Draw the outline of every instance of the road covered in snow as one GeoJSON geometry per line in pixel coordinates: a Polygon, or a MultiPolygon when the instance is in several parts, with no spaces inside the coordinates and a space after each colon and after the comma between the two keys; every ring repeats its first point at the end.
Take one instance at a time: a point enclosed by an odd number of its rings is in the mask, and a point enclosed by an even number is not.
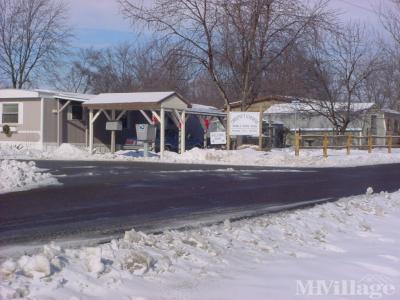
{"type": "Polygon", "coordinates": [[[22,298],[29,299],[307,299],[311,296],[316,299],[399,299],[400,291],[400,205],[400,192],[390,193],[383,192],[374,194],[372,188],[368,188],[365,194],[307,208],[233,221],[227,219],[223,223],[177,231],[171,230],[152,235],[133,230],[127,231],[123,237],[98,246],[71,248],[51,243],[44,246],[35,254],[6,259],[0,265],[0,299],[22,298]]]}

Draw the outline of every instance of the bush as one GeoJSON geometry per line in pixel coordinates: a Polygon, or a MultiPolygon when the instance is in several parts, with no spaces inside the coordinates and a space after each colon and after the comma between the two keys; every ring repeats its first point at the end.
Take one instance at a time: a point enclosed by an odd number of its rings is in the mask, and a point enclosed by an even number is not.
{"type": "Polygon", "coordinates": [[[10,126],[6,124],[7,125],[3,125],[3,132],[6,136],[10,137],[12,133],[11,130],[10,126]]]}

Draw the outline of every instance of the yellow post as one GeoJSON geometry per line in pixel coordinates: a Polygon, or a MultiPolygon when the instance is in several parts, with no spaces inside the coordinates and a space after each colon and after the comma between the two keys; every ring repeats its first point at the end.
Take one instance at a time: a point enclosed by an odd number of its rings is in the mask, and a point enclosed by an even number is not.
{"type": "Polygon", "coordinates": [[[300,144],[300,134],[296,132],[295,135],[295,142],[294,140],[295,144],[294,142],[295,146],[294,144],[295,148],[295,156],[299,156],[300,144]]]}
{"type": "Polygon", "coordinates": [[[372,137],[370,134],[368,137],[368,153],[372,153],[372,137]]]}
{"type": "Polygon", "coordinates": [[[348,135],[347,138],[347,143],[346,147],[347,151],[347,155],[350,155],[352,143],[352,135],[348,135]]]}
{"type": "Polygon", "coordinates": [[[263,148],[263,114],[264,112],[263,105],[260,105],[259,120],[259,150],[261,151],[263,148]]]}
{"type": "Polygon", "coordinates": [[[328,136],[325,132],[323,140],[323,155],[326,159],[328,157],[328,153],[327,155],[328,149],[328,136]]]}
{"type": "Polygon", "coordinates": [[[392,153],[392,136],[391,133],[388,137],[388,153],[392,153]]]}

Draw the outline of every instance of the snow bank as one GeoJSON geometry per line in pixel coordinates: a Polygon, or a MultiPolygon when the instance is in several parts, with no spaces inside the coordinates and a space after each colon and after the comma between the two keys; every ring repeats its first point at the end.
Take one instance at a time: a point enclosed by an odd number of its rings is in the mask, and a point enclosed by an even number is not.
{"type": "Polygon", "coordinates": [[[0,193],[5,193],[10,192],[30,189],[42,186],[58,184],[58,181],[49,173],[45,173],[41,172],[41,170],[37,168],[34,162],[22,162],[11,160],[0,160],[0,193]]]}
{"type": "Polygon", "coordinates": [[[232,222],[227,220],[222,224],[182,231],[169,231],[159,234],[148,234],[133,230],[126,232],[123,238],[92,248],[62,249],[53,244],[45,246],[43,252],[17,259],[8,259],[0,265],[0,298],[24,297],[28,299],[45,298],[65,299],[82,298],[118,299],[293,299],[296,295],[296,279],[362,279],[367,273],[383,277],[400,289],[400,255],[398,251],[400,244],[400,234],[397,228],[400,224],[400,192],[374,194],[371,188],[365,195],[343,199],[336,202],[318,205],[308,209],[302,209],[232,222]]]}
{"type": "Polygon", "coordinates": [[[49,158],[58,159],[66,159],[64,158],[71,159],[86,159],[90,158],[90,155],[88,151],[84,149],[81,149],[75,146],[68,144],[62,144],[62,145],[54,150],[54,151],[46,153],[49,158]]]}
{"type": "Polygon", "coordinates": [[[328,153],[328,158],[324,158],[321,150],[313,150],[309,149],[300,151],[300,156],[296,157],[292,149],[274,149],[269,152],[258,151],[254,149],[250,148],[239,150],[231,150],[231,151],[211,149],[201,149],[195,148],[180,155],[176,153],[166,152],[164,162],[212,164],[246,165],[261,166],[290,167],[345,167],[380,164],[396,163],[400,163],[400,149],[396,149],[389,155],[386,149],[375,149],[370,155],[367,151],[357,150],[353,150],[350,155],[346,155],[346,150],[330,150],[328,153]]]}
{"type": "Polygon", "coordinates": [[[249,148],[229,151],[223,150],[194,148],[181,154],[166,151],[162,160],[157,153],[150,152],[148,157],[144,157],[143,151],[119,151],[114,154],[108,153],[102,154],[98,153],[90,155],[87,149],[79,148],[69,144],[62,144],[60,147],[50,151],[43,151],[26,147],[0,146],[0,157],[16,159],[44,159],[67,160],[107,160],[130,161],[141,161],[171,163],[206,164],[235,165],[258,166],[287,167],[344,167],[368,165],[381,164],[400,163],[400,149],[393,149],[391,154],[387,153],[387,149],[374,149],[370,155],[366,150],[352,150],[350,155],[346,155],[346,150],[328,150],[328,158],[324,158],[321,150],[304,149],[300,150],[300,157],[295,157],[293,149],[274,149],[268,152],[258,151],[253,148],[249,148]]]}

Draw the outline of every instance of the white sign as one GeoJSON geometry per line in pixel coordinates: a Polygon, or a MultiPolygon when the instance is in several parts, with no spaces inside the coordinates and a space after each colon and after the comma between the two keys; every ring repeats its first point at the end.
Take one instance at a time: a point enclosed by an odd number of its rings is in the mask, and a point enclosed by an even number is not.
{"type": "Polygon", "coordinates": [[[260,127],[260,114],[257,112],[232,112],[229,114],[230,122],[230,136],[241,136],[245,135],[252,136],[258,136],[260,127]]]}
{"type": "Polygon", "coordinates": [[[213,145],[221,145],[226,144],[226,133],[225,131],[223,132],[210,132],[210,143],[213,145]]]}
{"type": "Polygon", "coordinates": [[[107,122],[106,123],[106,130],[111,131],[121,131],[123,126],[122,127],[122,122],[120,121],[109,121],[107,122]]]}

